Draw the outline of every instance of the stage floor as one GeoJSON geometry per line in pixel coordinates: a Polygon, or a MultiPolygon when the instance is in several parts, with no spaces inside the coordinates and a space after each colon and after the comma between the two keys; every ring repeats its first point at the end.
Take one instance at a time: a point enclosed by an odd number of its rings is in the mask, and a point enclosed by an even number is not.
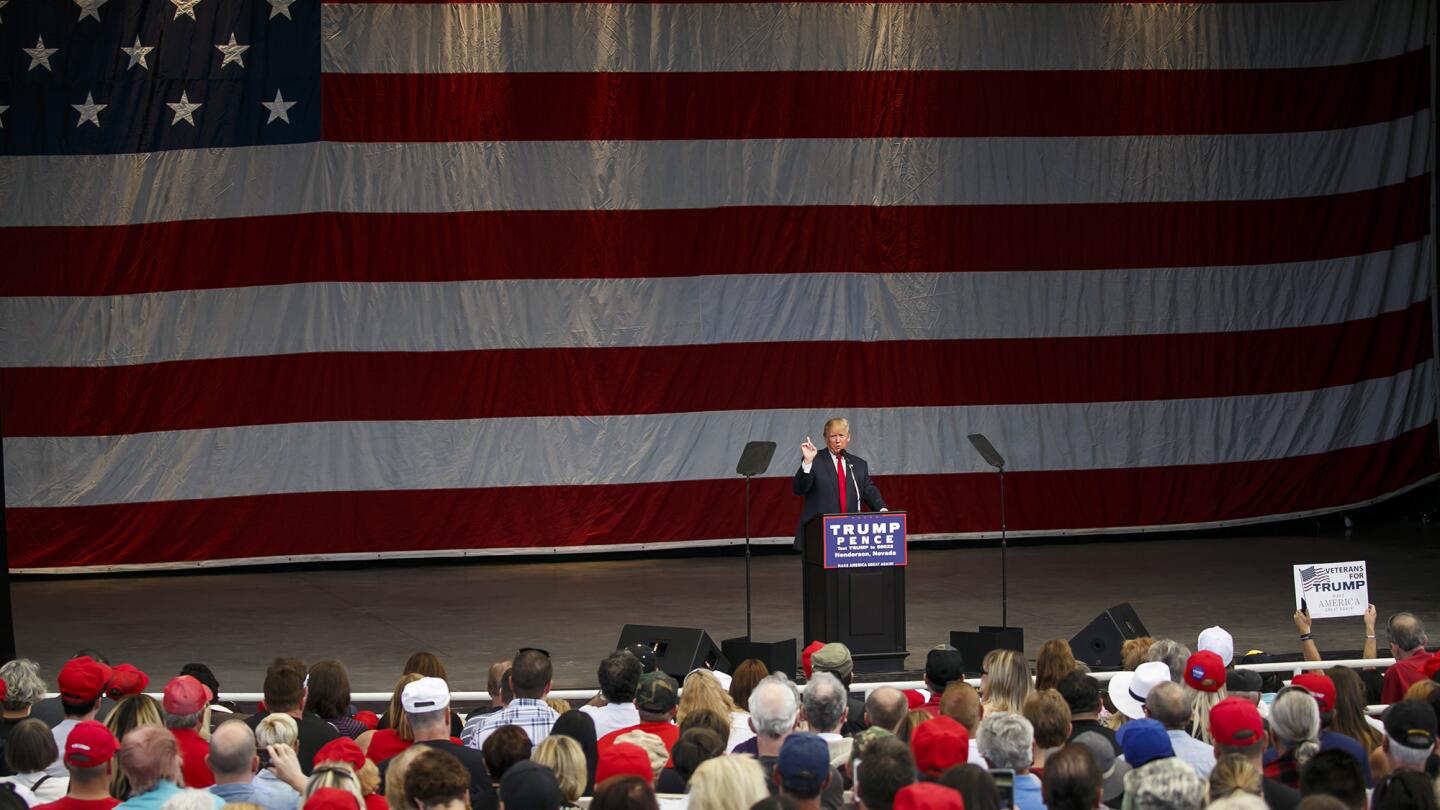
{"type": "MultiPolygon", "coordinates": [[[[267,662],[276,655],[344,660],[356,691],[389,691],[409,653],[425,648],[443,657],[456,690],[481,690],[489,664],[528,644],[549,649],[556,658],[556,687],[593,687],[597,662],[614,647],[621,624],[636,623],[705,627],[717,641],[744,632],[743,557],[715,556],[434,563],[297,570],[237,569],[229,572],[59,579],[29,578],[12,583],[19,653],[39,661],[48,680],[76,649],[94,647],[116,662],[132,662],[151,675],[153,689],[188,661],[209,663],[226,691],[259,691],[267,662]]],[[[1415,610],[1440,638],[1440,548],[1434,532],[1412,524],[1343,534],[1156,538],[1095,542],[1061,539],[1009,549],[1009,621],[1024,628],[1030,657],[1047,638],[1068,638],[1104,607],[1129,600],[1153,635],[1174,637],[1191,646],[1202,627],[1219,622],[1235,635],[1237,648],[1294,653],[1292,564],[1368,559],[1373,599],[1383,617],[1397,610],[1415,610]]],[[[908,576],[909,667],[920,668],[926,648],[947,639],[949,630],[1000,623],[999,549],[912,546],[908,576]]],[[[753,561],[754,628],[757,641],[799,636],[801,619],[800,561],[789,554],[757,556],[753,561]]],[[[1361,619],[1318,620],[1315,632],[1322,649],[1359,649],[1363,635],[1361,619]]]]}

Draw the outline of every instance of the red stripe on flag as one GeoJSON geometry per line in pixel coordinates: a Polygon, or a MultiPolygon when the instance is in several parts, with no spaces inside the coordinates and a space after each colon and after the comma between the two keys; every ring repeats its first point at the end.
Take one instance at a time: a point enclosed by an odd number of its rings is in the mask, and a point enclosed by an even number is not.
{"type": "MultiPolygon", "coordinates": [[[[364,553],[526,547],[568,547],[740,537],[744,533],[739,479],[656,484],[530,487],[495,489],[312,493],[82,507],[8,509],[10,565],[17,568],[135,564],[310,554],[364,553]],[[734,509],[696,509],[695,504],[735,503],[734,509]]],[[[1006,476],[1007,518],[1012,531],[1171,525],[1251,519],[1362,502],[1414,483],[1440,469],[1433,423],[1379,444],[1287,459],[1175,467],[1043,472],[1013,471],[1006,476]]],[[[909,510],[911,533],[997,531],[999,523],[993,476],[987,473],[887,476],[878,470],[876,480],[892,507],[909,510]]],[[[790,536],[800,507],[786,477],[758,479],[753,488],[754,535],[790,536]]],[[[785,469],[793,459],[776,459],[776,470],[785,469]]]]}
{"type": "Polygon", "coordinates": [[[328,140],[372,142],[453,141],[959,137],[1055,137],[1257,133],[1339,129],[1392,120],[1428,108],[1430,100],[1429,49],[1364,63],[1297,69],[1113,71],[1001,71],[374,74],[325,74],[322,129],[328,140]]]}
{"type": "Polygon", "coordinates": [[[812,272],[886,273],[1137,268],[1276,263],[1352,256],[1412,242],[1429,232],[1429,173],[1391,186],[1336,195],[1268,200],[1109,204],[879,207],[773,206],[675,210],[527,211],[402,214],[333,213],[82,228],[50,227],[0,228],[0,295],[98,295],[325,281],[400,282],[556,278],[619,278],[812,272]]]}
{"type": "Polygon", "coordinates": [[[280,355],[114,367],[6,369],[0,372],[0,398],[5,436],[111,435],[257,424],[360,420],[418,420],[665,413],[803,408],[820,401],[842,408],[870,408],[1149,400],[1253,395],[1322,388],[1391,376],[1431,358],[1431,312],[1429,300],[1379,317],[1331,325],[1265,331],[1082,338],[739,344],[637,348],[280,355]],[[801,387],[792,382],[794,369],[806,369],[812,381],[801,387]],[[523,384],[496,386],[495,380],[525,380],[523,384]]]}

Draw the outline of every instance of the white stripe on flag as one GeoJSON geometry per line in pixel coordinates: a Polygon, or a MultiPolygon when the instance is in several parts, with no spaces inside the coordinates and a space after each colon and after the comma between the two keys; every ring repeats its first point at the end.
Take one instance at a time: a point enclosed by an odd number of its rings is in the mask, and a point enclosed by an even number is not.
{"type": "Polygon", "coordinates": [[[1394,184],[1427,171],[1430,144],[1430,113],[1365,126],[1324,132],[1196,136],[854,140],[560,141],[371,144],[331,143],[141,154],[0,158],[0,219],[11,225],[102,225],[327,211],[396,213],[495,210],[673,209],[750,205],[964,205],[1102,203],[1267,199],[1335,194],[1394,184]]]}
{"type": "Polygon", "coordinates": [[[1129,70],[1286,68],[1355,63],[1399,54],[1425,46],[1429,20],[1424,0],[1257,4],[1203,3],[1198,4],[782,3],[483,3],[323,4],[322,67],[329,73],[375,73],[984,70],[1129,70]]]}
{"type": "Polygon", "coordinates": [[[442,351],[504,349],[622,347],[785,341],[872,341],[1113,336],[1259,330],[1317,325],[1367,318],[1405,308],[1430,296],[1431,262],[1429,237],[1388,251],[1334,260],[1251,266],[1089,271],[992,272],[932,274],[840,274],[748,275],[629,279],[568,279],[417,283],[313,283],[113,296],[0,298],[0,367],[123,365],[179,360],[339,351],[442,351]]]}
{"type": "MultiPolygon", "coordinates": [[[[790,410],[704,412],[644,415],[419,421],[296,423],[94,437],[9,438],[4,443],[7,505],[13,508],[143,502],[300,492],[644,483],[731,478],[734,469],[724,467],[737,445],[750,438],[795,440],[814,434],[830,412],[790,410]]],[[[1290,457],[1380,442],[1434,421],[1433,359],[1395,376],[1326,389],[1246,397],[1105,403],[858,409],[847,414],[857,429],[856,453],[868,456],[876,475],[975,472],[984,468],[974,453],[954,453],[969,432],[983,432],[1005,450],[1011,470],[1074,470],[1206,464],[1290,457]]],[[[788,462],[772,467],[775,476],[789,475],[788,462]]]]}

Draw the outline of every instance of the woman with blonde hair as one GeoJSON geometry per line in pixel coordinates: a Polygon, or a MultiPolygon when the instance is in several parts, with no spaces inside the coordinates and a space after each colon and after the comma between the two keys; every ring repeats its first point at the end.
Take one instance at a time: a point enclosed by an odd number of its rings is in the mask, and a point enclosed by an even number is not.
{"type": "MultiPolygon", "coordinates": [[[[143,692],[123,698],[112,709],[106,718],[105,724],[117,740],[123,740],[126,734],[139,727],[149,725],[164,727],[160,704],[143,692]]],[[[128,799],[131,794],[130,784],[122,769],[117,767],[111,777],[110,792],[112,797],[122,800],[128,799]]]]}
{"type": "Polygon", "coordinates": [[[373,762],[383,761],[410,747],[414,740],[414,736],[401,702],[401,697],[405,686],[426,676],[419,673],[412,672],[404,675],[396,682],[386,713],[386,717],[395,719],[392,727],[364,732],[355,741],[373,762]]]}
{"type": "Polygon", "coordinates": [[[996,712],[1012,712],[1019,713],[1032,687],[1028,667],[1022,653],[1012,650],[997,649],[989,652],[983,660],[980,690],[984,714],[996,712]]]}
{"type": "Polygon", "coordinates": [[[1202,650],[1190,655],[1185,663],[1183,677],[1184,692],[1192,707],[1187,730],[1191,736],[1207,744],[1214,744],[1209,721],[1210,710],[1228,696],[1225,686],[1226,676],[1225,664],[1220,656],[1212,651],[1202,650]]]}
{"type": "Polygon", "coordinates": [[[1042,645],[1037,655],[1035,667],[1035,683],[1034,687],[1037,691],[1049,688],[1057,688],[1061,680],[1078,667],[1068,642],[1060,639],[1051,639],[1042,645]]]}
{"type": "Polygon", "coordinates": [[[383,794],[390,810],[409,810],[404,795],[404,778],[410,762],[419,755],[432,749],[426,746],[412,746],[398,754],[388,762],[383,789],[383,794]]]}
{"type": "Polygon", "coordinates": [[[339,789],[353,796],[358,810],[364,810],[366,804],[361,789],[360,779],[349,764],[337,761],[330,761],[314,768],[306,784],[300,802],[301,807],[318,791],[326,788],[339,789]]]}
{"type": "Polygon", "coordinates": [[[682,724],[688,715],[699,710],[710,710],[729,722],[729,731],[726,750],[732,750],[737,745],[754,736],[754,732],[750,729],[748,713],[739,711],[730,694],[713,674],[703,669],[697,669],[685,678],[676,715],[676,724],[682,724]]]}
{"type": "Polygon", "coordinates": [[[757,802],[770,796],[763,770],[756,759],[745,755],[724,755],[702,762],[690,779],[688,810],[748,810],[757,802]]]}
{"type": "Polygon", "coordinates": [[[1249,758],[1242,754],[1226,754],[1217,759],[1208,780],[1208,796],[1211,803],[1240,792],[1262,796],[1262,775],[1249,758]]]}
{"type": "Polygon", "coordinates": [[[574,807],[582,795],[588,779],[588,768],[584,753],[577,741],[565,736],[552,734],[540,743],[532,753],[531,759],[539,764],[550,768],[555,775],[563,798],[567,806],[574,807]]]}

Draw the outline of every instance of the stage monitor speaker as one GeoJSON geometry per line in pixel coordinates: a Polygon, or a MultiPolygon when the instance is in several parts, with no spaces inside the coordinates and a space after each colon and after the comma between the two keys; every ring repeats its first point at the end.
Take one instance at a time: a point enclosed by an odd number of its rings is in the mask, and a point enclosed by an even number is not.
{"type": "Polygon", "coordinates": [[[1148,632],[1130,603],[1123,603],[1104,610],[1069,641],[1075,659],[1095,667],[1118,668],[1123,665],[1121,647],[1126,640],[1148,635],[1148,632]]]}
{"type": "Polygon", "coordinates": [[[623,626],[616,649],[636,644],[644,644],[655,652],[659,669],[680,681],[694,669],[703,668],[729,672],[729,663],[719,647],[704,630],[697,628],[639,625],[628,624],[623,626]]]}
{"type": "Polygon", "coordinates": [[[773,642],[755,642],[746,637],[735,638],[722,640],[721,645],[722,652],[732,667],[739,667],[741,663],[749,659],[755,659],[763,662],[770,673],[783,672],[793,680],[797,677],[797,644],[794,638],[773,642]]]}

